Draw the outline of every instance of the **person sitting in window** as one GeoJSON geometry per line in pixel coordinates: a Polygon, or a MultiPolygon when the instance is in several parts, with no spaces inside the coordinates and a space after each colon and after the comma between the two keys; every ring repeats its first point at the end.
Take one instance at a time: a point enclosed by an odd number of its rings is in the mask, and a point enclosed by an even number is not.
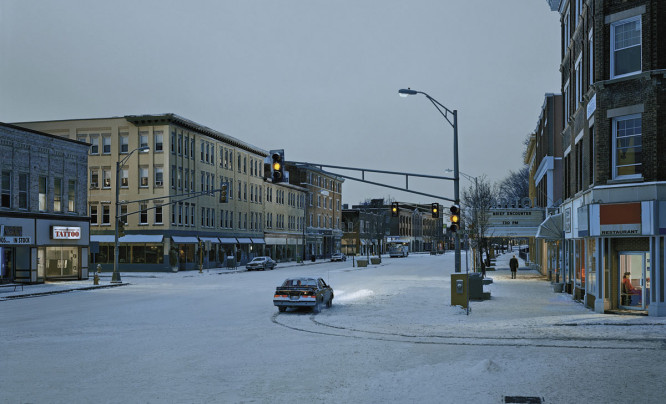
{"type": "Polygon", "coordinates": [[[638,303],[640,303],[640,299],[641,289],[640,287],[634,287],[631,282],[630,276],[630,272],[625,272],[622,281],[622,292],[625,302],[624,304],[631,304],[632,300],[634,300],[631,295],[638,295],[638,303]]]}

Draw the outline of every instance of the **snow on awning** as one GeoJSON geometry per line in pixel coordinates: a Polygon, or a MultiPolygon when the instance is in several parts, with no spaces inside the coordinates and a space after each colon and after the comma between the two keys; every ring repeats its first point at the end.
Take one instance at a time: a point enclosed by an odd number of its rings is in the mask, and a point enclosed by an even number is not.
{"type": "Polygon", "coordinates": [[[236,238],[219,238],[221,244],[236,244],[237,242],[236,238]]]}
{"type": "Polygon", "coordinates": [[[560,213],[555,215],[549,216],[539,227],[535,238],[540,238],[548,240],[560,240],[564,237],[563,226],[563,215],[564,214],[560,213]]]}
{"type": "Polygon", "coordinates": [[[211,243],[218,244],[220,243],[219,239],[214,237],[200,237],[200,240],[204,242],[208,242],[207,241],[211,243]]]}
{"type": "Polygon", "coordinates": [[[285,238],[273,237],[267,237],[265,238],[265,242],[266,244],[275,245],[284,245],[286,244],[286,240],[285,238]]]}
{"type": "Polygon", "coordinates": [[[260,238],[251,238],[252,243],[255,244],[265,244],[265,243],[264,239],[260,238]]]}
{"type": "Polygon", "coordinates": [[[124,243],[162,243],[163,235],[150,235],[132,234],[128,234],[119,238],[119,242],[124,243]]]}
{"type": "Polygon", "coordinates": [[[172,239],[174,243],[179,244],[198,244],[198,239],[195,237],[174,236],[171,236],[172,239]]]}
{"type": "Polygon", "coordinates": [[[92,242],[105,243],[114,243],[115,240],[114,235],[91,235],[90,237],[90,241],[92,242]]]}
{"type": "MultiPolygon", "coordinates": [[[[118,239],[119,243],[163,243],[163,235],[158,234],[156,235],[127,234],[126,234],[118,239]]],[[[107,243],[115,243],[115,235],[90,235],[90,242],[107,243]]]]}
{"type": "Polygon", "coordinates": [[[251,244],[252,242],[253,241],[249,238],[237,238],[238,242],[238,243],[243,244],[251,244]]]}

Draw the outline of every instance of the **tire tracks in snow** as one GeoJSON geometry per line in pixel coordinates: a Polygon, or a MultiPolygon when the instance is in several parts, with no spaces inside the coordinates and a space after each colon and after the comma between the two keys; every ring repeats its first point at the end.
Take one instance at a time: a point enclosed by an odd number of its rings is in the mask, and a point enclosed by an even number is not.
{"type": "MultiPolygon", "coordinates": [[[[501,347],[519,347],[586,349],[617,350],[666,350],[666,338],[606,338],[602,337],[590,338],[573,336],[569,337],[545,337],[515,336],[452,335],[432,333],[420,334],[403,331],[390,332],[377,330],[365,330],[357,328],[330,324],[318,320],[316,313],[309,314],[308,321],[291,322],[289,319],[294,313],[274,313],[271,318],[272,323],[285,328],[300,332],[338,337],[389,342],[436,345],[478,346],[501,347]]],[[[303,315],[296,315],[291,318],[303,320],[303,315]]]]}

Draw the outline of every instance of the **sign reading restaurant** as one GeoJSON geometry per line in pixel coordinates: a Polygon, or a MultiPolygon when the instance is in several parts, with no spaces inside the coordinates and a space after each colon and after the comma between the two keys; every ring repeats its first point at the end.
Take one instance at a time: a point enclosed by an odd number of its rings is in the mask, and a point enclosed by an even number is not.
{"type": "Polygon", "coordinates": [[[600,204],[600,236],[606,236],[633,235],[639,235],[642,233],[641,208],[641,202],[636,202],[632,203],[608,204],[600,204]]]}
{"type": "Polygon", "coordinates": [[[78,227],[51,226],[51,239],[58,240],[58,239],[71,240],[77,240],[81,238],[81,229],[82,228],[78,227]]]}

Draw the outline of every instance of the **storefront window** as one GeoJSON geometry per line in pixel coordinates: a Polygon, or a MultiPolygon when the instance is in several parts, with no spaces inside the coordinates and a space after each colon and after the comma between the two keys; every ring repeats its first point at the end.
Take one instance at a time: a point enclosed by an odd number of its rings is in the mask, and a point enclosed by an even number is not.
{"type": "Polygon", "coordinates": [[[575,278],[575,283],[577,287],[584,288],[585,286],[585,240],[575,240],[574,262],[575,278]]]}
{"type": "Polygon", "coordinates": [[[596,239],[589,239],[586,241],[587,247],[586,253],[587,259],[586,269],[587,275],[584,279],[586,283],[587,292],[592,294],[596,296],[597,295],[596,258],[596,239]]]}
{"type": "Polygon", "coordinates": [[[45,256],[46,272],[46,277],[49,278],[78,277],[79,273],[79,247],[73,247],[59,246],[57,247],[41,247],[40,250],[44,250],[43,256],[45,256]]]}

